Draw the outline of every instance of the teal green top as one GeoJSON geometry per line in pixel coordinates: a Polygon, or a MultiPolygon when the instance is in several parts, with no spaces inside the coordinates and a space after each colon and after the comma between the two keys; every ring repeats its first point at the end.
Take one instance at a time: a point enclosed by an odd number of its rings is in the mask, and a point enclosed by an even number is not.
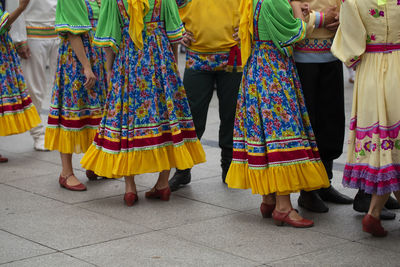
{"type": "MultiPolygon", "coordinates": [[[[122,30],[123,27],[129,27],[129,18],[125,17],[120,11],[116,0],[102,0],[99,21],[94,42],[97,46],[106,47],[112,47],[115,52],[118,51],[122,38],[123,31],[122,30]]],[[[155,15],[159,15],[158,20],[163,21],[165,26],[164,26],[168,37],[171,42],[179,41],[182,37],[184,30],[182,22],[179,16],[178,8],[176,4],[175,0],[162,0],[160,10],[161,14],[155,13],[155,15]]],[[[154,9],[160,7],[155,7],[156,0],[149,0],[150,9],[144,18],[144,23],[152,22],[154,9]]],[[[127,0],[123,0],[123,7],[127,13],[128,7],[127,0]]],[[[161,1],[157,1],[158,5],[161,1]]]]}
{"type": "MultiPolygon", "coordinates": [[[[260,12],[258,18],[258,39],[265,41],[272,41],[283,53],[286,47],[305,38],[306,32],[306,26],[305,22],[298,18],[294,17],[292,8],[288,0],[264,0],[262,2],[260,12]]],[[[260,0],[253,0],[253,9],[255,16],[256,14],[257,4],[260,0]]],[[[253,35],[256,35],[255,31],[253,35]]]]}
{"type": "Polygon", "coordinates": [[[89,6],[88,8],[85,0],[75,0],[72,5],[71,0],[58,0],[56,10],[56,18],[55,27],[57,32],[64,34],[68,32],[74,34],[82,34],[91,30],[92,26],[90,19],[98,19],[100,9],[96,1],[88,0],[89,6]]]}
{"type": "Polygon", "coordinates": [[[5,26],[7,22],[9,17],[9,13],[5,11],[3,11],[0,7],[0,35],[2,35],[7,32],[8,28],[5,27],[5,26]]]}

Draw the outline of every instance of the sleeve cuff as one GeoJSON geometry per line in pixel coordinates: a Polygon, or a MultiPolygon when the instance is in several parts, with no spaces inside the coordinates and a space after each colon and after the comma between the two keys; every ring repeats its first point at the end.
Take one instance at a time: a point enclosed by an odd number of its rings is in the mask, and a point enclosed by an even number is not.
{"type": "Polygon", "coordinates": [[[315,12],[316,19],[315,22],[315,28],[322,28],[324,26],[325,20],[325,14],[322,12],[315,12]]]}

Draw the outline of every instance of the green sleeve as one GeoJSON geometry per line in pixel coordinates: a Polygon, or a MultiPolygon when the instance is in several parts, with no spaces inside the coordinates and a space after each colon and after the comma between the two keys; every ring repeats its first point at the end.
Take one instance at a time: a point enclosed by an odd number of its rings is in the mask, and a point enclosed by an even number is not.
{"type": "Polygon", "coordinates": [[[266,35],[266,38],[273,41],[276,46],[282,51],[280,52],[286,52],[284,48],[305,38],[306,34],[306,24],[300,19],[294,17],[292,9],[290,3],[286,0],[268,0],[264,2],[262,7],[259,19],[259,31],[260,35],[266,35]]]}
{"type": "Polygon", "coordinates": [[[96,46],[105,47],[110,47],[116,52],[118,51],[122,36],[122,32],[121,28],[122,20],[117,4],[116,0],[102,0],[102,4],[100,10],[100,16],[99,18],[95,36],[94,43],[96,46]]]}
{"type": "Polygon", "coordinates": [[[55,27],[57,32],[63,34],[68,32],[74,34],[81,34],[87,32],[92,29],[92,27],[88,17],[88,11],[86,5],[83,0],[76,0],[72,5],[71,0],[58,0],[56,10],[56,18],[55,27]]]}
{"type": "Polygon", "coordinates": [[[3,35],[8,29],[9,28],[5,28],[5,26],[7,22],[9,17],[9,13],[0,9],[0,35],[3,35]]]}
{"type": "Polygon", "coordinates": [[[161,19],[165,21],[165,27],[168,38],[170,41],[172,43],[180,41],[185,33],[184,27],[182,22],[180,18],[177,4],[175,0],[166,0],[162,1],[162,17],[161,19]]]}

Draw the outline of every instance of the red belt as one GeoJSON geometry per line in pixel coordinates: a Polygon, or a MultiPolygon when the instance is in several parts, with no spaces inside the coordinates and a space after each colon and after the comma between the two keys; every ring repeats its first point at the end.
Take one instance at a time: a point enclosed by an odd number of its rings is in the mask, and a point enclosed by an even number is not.
{"type": "Polygon", "coordinates": [[[394,51],[400,50],[400,44],[394,44],[389,43],[385,44],[367,44],[366,48],[366,52],[371,53],[390,53],[394,51]]]}

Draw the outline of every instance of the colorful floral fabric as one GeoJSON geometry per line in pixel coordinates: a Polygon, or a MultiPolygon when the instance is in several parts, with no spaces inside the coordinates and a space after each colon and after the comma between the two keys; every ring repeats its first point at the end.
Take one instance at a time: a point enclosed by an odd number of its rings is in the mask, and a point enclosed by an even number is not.
{"type": "Polygon", "coordinates": [[[55,84],[52,91],[50,110],[48,118],[48,124],[45,137],[45,147],[52,150],[58,150],[63,153],[81,153],[86,151],[93,139],[101,118],[107,90],[105,63],[106,58],[105,53],[102,49],[93,46],[94,32],[98,20],[93,19],[93,13],[91,5],[86,1],[90,21],[92,29],[80,35],[85,49],[86,55],[91,64],[93,73],[96,75],[97,79],[94,87],[88,90],[84,86],[86,79],[83,72],[83,68],[71,46],[70,41],[63,34],[62,36],[59,51],[58,67],[56,73],[55,84]]]}
{"type": "Polygon", "coordinates": [[[36,126],[40,123],[40,118],[28,94],[27,89],[16,50],[8,33],[4,28],[5,25],[8,19],[9,13],[1,11],[1,3],[0,5],[0,18],[1,22],[0,27],[0,136],[4,136],[8,135],[21,133],[27,131],[36,126]]]}
{"type": "MultiPolygon", "coordinates": [[[[238,99],[234,129],[233,160],[227,178],[228,187],[247,189],[252,188],[253,193],[265,195],[271,193],[286,194],[303,189],[310,190],[329,186],[327,175],[320,159],[315,139],[305,105],[300,83],[293,58],[283,55],[275,44],[271,41],[255,39],[253,45],[253,49],[245,68],[238,99]]],[[[258,29],[258,14],[262,1],[257,2],[254,24],[254,28],[258,29]]],[[[259,36],[255,31],[255,37],[259,36]]],[[[298,29],[302,29],[301,24],[298,29]]]]}
{"type": "Polygon", "coordinates": [[[211,53],[201,53],[193,51],[188,48],[186,55],[186,68],[198,71],[225,71],[227,67],[228,63],[229,56],[229,52],[211,53]]]}
{"type": "Polygon", "coordinates": [[[152,22],[147,22],[143,35],[144,46],[143,50],[136,50],[128,32],[129,18],[122,0],[118,0],[118,9],[123,20],[122,31],[122,37],[113,67],[111,82],[112,86],[105,105],[105,111],[93,144],[82,160],[83,167],[93,170],[98,174],[108,177],[117,177],[126,176],[149,172],[157,172],[175,167],[181,169],[190,168],[195,164],[205,161],[204,152],[196,135],[185,91],[177,69],[169,39],[164,28],[164,23],[159,20],[162,13],[159,8],[154,8],[152,22]]]}

